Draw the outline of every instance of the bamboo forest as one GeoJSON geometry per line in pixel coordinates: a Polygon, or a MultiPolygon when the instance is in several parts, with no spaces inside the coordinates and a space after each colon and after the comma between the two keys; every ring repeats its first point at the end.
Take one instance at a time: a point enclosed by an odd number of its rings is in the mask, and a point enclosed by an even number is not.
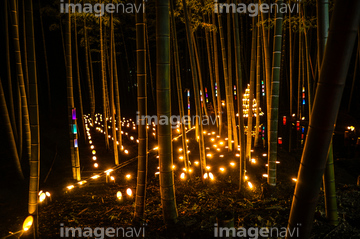
{"type": "Polygon", "coordinates": [[[0,238],[169,238],[174,239],[201,238],[360,238],[360,0],[36,0],[0,0],[0,133],[1,137],[0,150],[0,238]]]}

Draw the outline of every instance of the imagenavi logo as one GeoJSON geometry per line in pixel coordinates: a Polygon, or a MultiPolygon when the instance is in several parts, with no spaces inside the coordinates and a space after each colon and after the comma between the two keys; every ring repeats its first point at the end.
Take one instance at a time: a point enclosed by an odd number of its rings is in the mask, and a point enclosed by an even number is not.
{"type": "Polygon", "coordinates": [[[233,13],[242,13],[247,14],[251,17],[255,17],[259,15],[260,12],[265,13],[281,13],[285,14],[290,12],[291,13],[295,12],[299,13],[299,4],[298,2],[294,3],[260,3],[262,4],[256,3],[220,3],[219,0],[214,0],[214,12],[217,13],[228,13],[226,14],[233,13]]]}

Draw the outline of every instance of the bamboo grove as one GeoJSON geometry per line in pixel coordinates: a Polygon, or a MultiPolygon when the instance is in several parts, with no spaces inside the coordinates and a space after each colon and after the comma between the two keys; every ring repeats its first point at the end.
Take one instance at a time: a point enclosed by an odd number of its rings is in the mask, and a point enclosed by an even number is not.
{"type": "MultiPolygon", "coordinates": [[[[261,148],[268,150],[267,183],[272,193],[276,191],[279,137],[286,139],[288,143],[283,146],[290,152],[303,152],[288,227],[292,228],[302,222],[301,234],[304,239],[310,234],[318,195],[322,182],[325,189],[326,216],[330,224],[338,225],[333,160],[332,135],[358,30],[360,10],[359,1],[355,0],[330,2],[326,0],[306,1],[281,0],[271,1],[279,5],[286,4],[292,7],[272,14],[260,12],[256,17],[236,12],[227,14],[214,10],[218,7],[211,0],[147,1],[136,0],[136,4],[146,6],[146,10],[131,14],[124,19],[114,14],[108,14],[102,8],[99,15],[75,12],[61,13],[51,5],[40,6],[40,1],[22,0],[3,0],[1,4],[4,33],[5,64],[1,73],[0,95],[2,128],[8,143],[8,155],[18,178],[25,179],[29,174],[29,214],[36,216],[40,174],[39,87],[38,70],[44,71],[45,79],[41,79],[41,87],[46,89],[46,108],[52,110],[53,103],[51,80],[54,76],[49,69],[49,41],[45,40],[43,16],[47,12],[56,13],[56,23],[52,24],[50,30],[60,39],[63,55],[62,68],[66,74],[67,114],[69,149],[73,181],[81,181],[81,155],[78,148],[87,143],[84,115],[89,114],[91,121],[95,122],[96,112],[101,112],[104,125],[103,140],[107,150],[112,153],[114,166],[123,163],[122,116],[133,98],[139,115],[147,115],[155,109],[158,117],[165,116],[170,117],[178,112],[182,119],[186,114],[186,106],[191,104],[194,112],[187,111],[199,117],[194,126],[202,178],[206,172],[207,160],[203,131],[213,129],[227,138],[229,151],[241,151],[237,155],[239,175],[238,189],[240,193],[245,189],[246,169],[252,158],[252,151],[261,148]],[[34,3],[39,13],[41,26],[34,26],[34,3]],[[35,41],[42,41],[44,55],[39,54],[35,46],[35,41]],[[203,123],[206,117],[215,117],[214,125],[208,126],[203,123]],[[280,131],[281,119],[290,121],[289,127],[280,131]],[[44,69],[37,67],[36,58],[40,58],[46,63],[44,69]],[[40,28],[42,39],[35,39],[34,29],[40,28]],[[124,29],[131,32],[130,37],[125,34],[124,29]]],[[[157,135],[160,177],[160,195],[165,225],[174,225],[178,220],[176,201],[176,186],[174,182],[172,133],[170,125],[158,125],[157,135]]],[[[149,141],[148,121],[140,119],[138,123],[138,166],[134,221],[138,222],[145,220],[149,141]]],[[[193,127],[182,122],[180,126],[184,163],[184,167],[189,170],[191,163],[187,149],[187,131],[193,127]]],[[[78,1],[74,4],[97,3],[118,3],[118,0],[78,1]]],[[[226,0],[227,5],[237,6],[240,0],[226,0]]],[[[261,4],[267,0],[252,1],[261,4]]]]}

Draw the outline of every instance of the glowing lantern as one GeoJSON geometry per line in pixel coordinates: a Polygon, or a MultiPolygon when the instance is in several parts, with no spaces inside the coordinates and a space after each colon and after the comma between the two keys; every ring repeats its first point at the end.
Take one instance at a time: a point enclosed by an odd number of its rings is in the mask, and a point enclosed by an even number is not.
{"type": "Polygon", "coordinates": [[[297,179],[296,178],[292,178],[292,181],[297,182],[297,179]]]}
{"type": "Polygon", "coordinates": [[[230,162],[230,166],[234,167],[235,165],[235,163],[234,162],[230,162]]]}
{"type": "Polygon", "coordinates": [[[46,199],[46,195],[43,191],[43,193],[41,193],[39,197],[39,201],[40,203],[44,201],[46,199]]]}
{"type": "Polygon", "coordinates": [[[98,159],[96,158],[98,157],[94,156],[93,155],[92,160],[96,161],[98,159]]]}
{"type": "Polygon", "coordinates": [[[128,188],[126,191],[126,194],[130,197],[132,197],[132,189],[128,188]]]}
{"type": "Polygon", "coordinates": [[[185,173],[183,173],[185,172],[181,173],[180,177],[181,179],[185,179],[185,173]]]}
{"type": "Polygon", "coordinates": [[[210,166],[206,166],[206,169],[209,170],[210,170],[210,166]]]}
{"type": "Polygon", "coordinates": [[[124,150],[124,153],[127,154],[129,153],[128,150],[124,150]]]}
{"type": "Polygon", "coordinates": [[[74,185],[69,185],[71,186],[67,186],[67,189],[70,190],[74,188],[74,185]]]}
{"type": "Polygon", "coordinates": [[[121,201],[122,199],[122,194],[119,190],[116,195],[117,199],[121,201]]]}
{"type": "Polygon", "coordinates": [[[92,154],[95,155],[96,153],[96,151],[94,150],[92,150],[92,154]]]}
{"type": "Polygon", "coordinates": [[[74,109],[76,108],[72,109],[72,120],[76,120],[76,109],[74,109]]]}
{"type": "Polygon", "coordinates": [[[209,178],[208,177],[208,173],[205,173],[203,177],[205,179],[209,178]]]}
{"type": "Polygon", "coordinates": [[[98,163],[94,163],[94,167],[97,168],[98,168],[98,163]]]}
{"type": "Polygon", "coordinates": [[[77,134],[77,128],[76,124],[72,124],[72,130],[73,134],[77,134]]]}
{"type": "Polygon", "coordinates": [[[212,180],[214,180],[214,176],[210,171],[209,173],[209,178],[212,180]]]}
{"type": "Polygon", "coordinates": [[[251,190],[253,187],[252,183],[248,181],[248,185],[251,190]]]}
{"type": "Polygon", "coordinates": [[[251,163],[255,164],[256,162],[255,158],[252,158],[251,161],[251,163]]]}
{"type": "Polygon", "coordinates": [[[226,170],[222,167],[221,167],[218,169],[222,172],[224,172],[226,170]]]}
{"type": "Polygon", "coordinates": [[[80,185],[82,185],[86,183],[88,181],[83,180],[85,181],[81,181],[77,183],[80,185]]]}
{"type": "Polygon", "coordinates": [[[268,178],[268,174],[263,174],[262,176],[266,178],[268,178]]]}
{"type": "Polygon", "coordinates": [[[25,231],[25,232],[29,230],[33,224],[33,215],[32,217],[31,215],[27,217],[23,223],[23,231],[25,231]]]}
{"type": "Polygon", "coordinates": [[[196,166],[199,165],[199,161],[195,161],[194,163],[196,166]]]}
{"type": "Polygon", "coordinates": [[[128,173],[126,176],[127,179],[130,179],[131,177],[130,173],[129,175],[128,173]]]}

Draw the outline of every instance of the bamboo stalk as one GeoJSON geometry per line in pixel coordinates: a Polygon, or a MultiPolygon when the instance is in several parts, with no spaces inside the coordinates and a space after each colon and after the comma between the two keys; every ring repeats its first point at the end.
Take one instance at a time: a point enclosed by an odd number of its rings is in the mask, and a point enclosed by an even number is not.
{"type": "MultiPolygon", "coordinates": [[[[136,36],[137,68],[137,93],[138,113],[142,116],[147,115],[147,86],[146,63],[146,56],[147,52],[146,45],[146,37],[145,14],[140,10],[136,15],[136,36]]],[[[147,176],[148,156],[147,152],[148,148],[147,120],[146,118],[140,117],[138,124],[138,138],[139,142],[138,147],[138,159],[137,182],[136,194],[135,207],[135,220],[143,219],[145,211],[146,190],[147,176]]],[[[140,7],[141,1],[144,5],[144,1],[140,0],[136,0],[136,5],[140,7]]]]}
{"type": "MultiPolygon", "coordinates": [[[[157,106],[158,119],[161,116],[167,116],[168,120],[170,117],[171,98],[170,93],[170,30],[169,7],[169,1],[165,0],[156,1],[156,52],[157,74],[156,78],[157,106]]],[[[173,151],[171,133],[171,128],[170,124],[164,125],[160,124],[158,127],[158,141],[159,149],[158,149],[160,161],[160,191],[163,214],[164,221],[166,225],[174,225],[177,221],[177,210],[175,196],[174,176],[172,167],[173,161],[173,151]]]]}
{"type": "MultiPolygon", "coordinates": [[[[176,82],[178,99],[180,118],[184,120],[184,115],[183,96],[183,92],[181,82],[180,63],[178,49],[177,36],[175,20],[174,14],[173,1],[170,1],[171,17],[171,25],[173,30],[172,33],[173,44],[174,50],[173,49],[174,57],[174,61],[176,77],[176,82]]],[[[189,172],[189,167],[188,165],[189,159],[186,140],[187,140],[186,130],[185,128],[186,126],[184,121],[182,121],[180,127],[181,127],[182,141],[182,145],[183,151],[182,149],[184,163],[185,169],[186,167],[186,172],[189,172]]]]}
{"type": "Polygon", "coordinates": [[[346,80],[346,77],[350,63],[353,49],[356,38],[357,30],[360,19],[360,2],[356,0],[342,1],[336,0],[329,30],[329,35],[323,60],[319,81],[317,88],[307,135],[297,179],[288,225],[288,230],[295,228],[299,228],[299,238],[309,238],[312,229],[314,213],[317,203],[323,174],[325,169],[328,151],[334,129],[335,122],[337,117],[346,80]]]}
{"type": "MultiPolygon", "coordinates": [[[[239,114],[239,127],[240,147],[239,170],[239,190],[241,190],[243,184],[245,179],[244,177],[245,173],[246,165],[245,139],[244,117],[243,117],[242,94],[242,83],[243,81],[241,69],[241,51],[239,35],[239,23],[238,18],[239,16],[236,12],[233,16],[234,25],[233,23],[234,34],[235,52],[236,80],[237,88],[239,93],[239,97],[237,102],[237,106],[239,114]]],[[[237,0],[234,2],[237,3],[237,0]]]]}
{"type": "MultiPolygon", "coordinates": [[[[273,66],[272,68],[271,87],[271,108],[269,109],[271,113],[270,122],[270,126],[269,130],[270,132],[268,140],[268,184],[271,186],[276,186],[276,172],[277,150],[278,122],[279,95],[280,81],[281,58],[282,42],[282,33],[283,15],[281,11],[277,11],[275,17],[275,30],[273,52],[273,58],[272,62],[273,66]]],[[[283,4],[283,0],[278,0],[275,2],[279,5],[283,4]]]]}
{"type": "Polygon", "coordinates": [[[30,165],[30,174],[29,191],[28,210],[29,214],[35,216],[35,235],[38,235],[39,226],[38,223],[38,194],[39,190],[40,168],[40,136],[39,115],[38,92],[37,72],[36,65],[35,42],[34,30],[33,11],[33,6],[32,1],[25,1],[25,13],[26,17],[25,26],[26,26],[27,42],[29,75],[29,109],[30,113],[31,137],[31,158],[29,163],[30,165]]]}
{"type": "MultiPolygon", "coordinates": [[[[22,125],[18,126],[20,131],[20,127],[24,127],[25,146],[26,154],[26,159],[30,161],[31,155],[31,133],[29,121],[28,101],[27,98],[23,72],[19,38],[18,14],[16,8],[17,10],[17,4],[16,0],[11,0],[10,3],[11,14],[10,15],[12,27],[13,40],[15,60],[16,60],[16,70],[17,80],[19,87],[21,99],[21,112],[20,117],[22,117],[22,125]]],[[[21,151],[20,152],[20,156],[22,156],[21,151]]],[[[19,144],[20,148],[22,146],[19,144]]],[[[19,133],[19,137],[21,136],[19,133]]]]}

